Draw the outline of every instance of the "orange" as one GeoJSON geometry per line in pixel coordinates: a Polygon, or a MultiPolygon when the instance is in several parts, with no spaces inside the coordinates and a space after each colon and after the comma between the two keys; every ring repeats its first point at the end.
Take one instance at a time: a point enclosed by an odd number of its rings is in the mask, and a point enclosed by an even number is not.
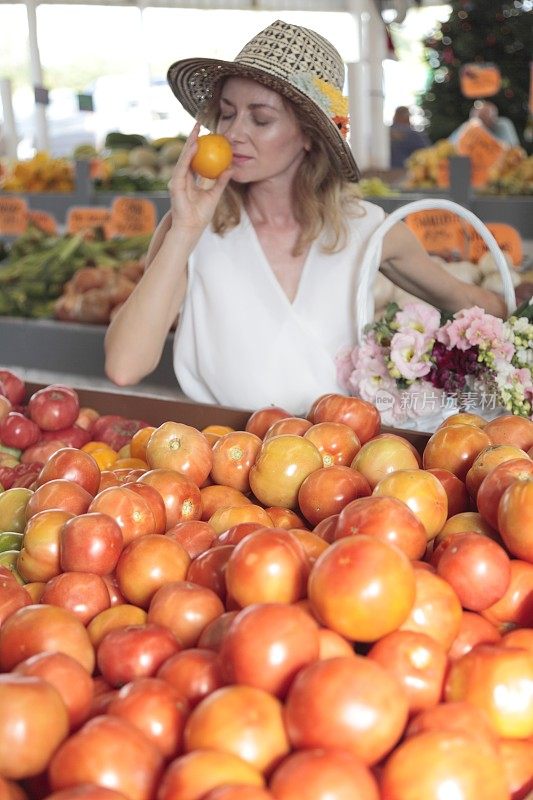
{"type": "Polygon", "coordinates": [[[152,426],[147,426],[137,431],[132,437],[129,444],[130,448],[130,457],[146,461],[146,447],[149,439],[153,432],[157,429],[152,426]]]}
{"type": "Polygon", "coordinates": [[[198,137],[197,144],[197,150],[191,161],[191,167],[194,172],[201,176],[206,178],[215,179],[221,175],[231,164],[233,155],[230,143],[224,136],[220,134],[214,133],[198,137]]]}

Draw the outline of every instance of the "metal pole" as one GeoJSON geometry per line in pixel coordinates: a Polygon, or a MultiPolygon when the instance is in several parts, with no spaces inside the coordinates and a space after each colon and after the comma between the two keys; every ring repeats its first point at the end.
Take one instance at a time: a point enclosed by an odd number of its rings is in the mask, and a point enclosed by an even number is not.
{"type": "Polygon", "coordinates": [[[5,77],[0,80],[0,96],[3,112],[3,137],[5,144],[5,154],[11,159],[17,159],[17,152],[18,138],[12,100],[12,90],[11,81],[5,77]]]}
{"type": "MultiPolygon", "coordinates": [[[[37,0],[25,0],[28,24],[31,80],[34,90],[43,86],[43,76],[38,44],[36,10],[37,4],[37,0]]],[[[38,150],[49,150],[49,143],[48,128],[46,114],[46,103],[36,101],[34,117],[35,119],[35,144],[38,150]]]]}

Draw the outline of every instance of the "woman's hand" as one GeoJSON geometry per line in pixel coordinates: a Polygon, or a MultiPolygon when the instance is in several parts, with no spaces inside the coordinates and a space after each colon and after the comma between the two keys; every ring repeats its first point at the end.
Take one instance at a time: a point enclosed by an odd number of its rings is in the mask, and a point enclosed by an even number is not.
{"type": "Polygon", "coordinates": [[[197,149],[197,141],[201,123],[196,123],[183,148],[168,185],[170,195],[172,220],[171,227],[182,232],[186,230],[200,235],[210,222],[222,194],[232,175],[231,167],[226,170],[215,180],[206,179],[196,175],[191,168],[191,162],[197,149]]]}

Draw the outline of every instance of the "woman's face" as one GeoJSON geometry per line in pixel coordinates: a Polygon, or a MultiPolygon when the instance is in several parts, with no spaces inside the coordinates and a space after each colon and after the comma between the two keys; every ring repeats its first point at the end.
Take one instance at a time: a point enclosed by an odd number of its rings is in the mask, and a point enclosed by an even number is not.
{"type": "Polygon", "coordinates": [[[219,119],[216,131],[223,134],[229,139],[233,150],[232,179],[241,183],[265,180],[284,174],[292,176],[305,156],[305,152],[309,147],[308,139],[302,133],[293,111],[279,94],[250,79],[230,78],[224,82],[219,103],[219,119]]]}

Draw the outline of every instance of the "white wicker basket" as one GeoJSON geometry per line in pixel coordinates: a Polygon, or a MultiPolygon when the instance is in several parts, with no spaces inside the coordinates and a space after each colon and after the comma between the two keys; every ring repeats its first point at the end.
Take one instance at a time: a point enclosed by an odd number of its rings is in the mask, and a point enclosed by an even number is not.
{"type": "MultiPolygon", "coordinates": [[[[477,216],[457,203],[443,199],[424,199],[408,203],[389,214],[374,232],[370,238],[362,260],[359,285],[356,296],[356,345],[363,341],[365,326],[373,321],[374,311],[373,285],[379,268],[383,237],[395,224],[413,212],[437,209],[442,209],[453,212],[470,224],[483,239],[493,257],[502,279],[503,293],[509,315],[516,307],[516,297],[507,262],[500,248],[491,232],[477,216]]],[[[452,410],[443,410],[439,412],[402,423],[402,427],[432,432],[446,416],[455,412],[452,410]]]]}

